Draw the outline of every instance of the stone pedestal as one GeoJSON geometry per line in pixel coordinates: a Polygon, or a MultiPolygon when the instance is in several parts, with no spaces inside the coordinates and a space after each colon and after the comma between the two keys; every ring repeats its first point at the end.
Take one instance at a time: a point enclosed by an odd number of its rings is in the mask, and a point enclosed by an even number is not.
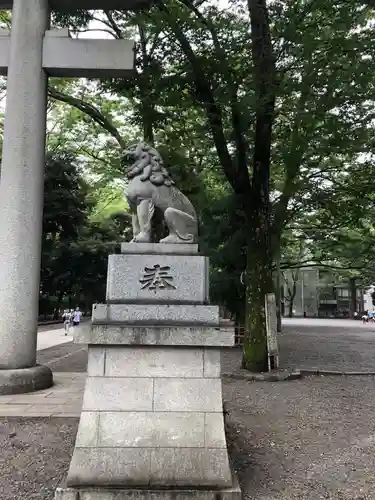
{"type": "Polygon", "coordinates": [[[132,496],[150,498],[176,496],[193,496],[208,500],[220,496],[240,497],[239,487],[234,484],[228,458],[224,428],[220,371],[220,347],[233,345],[233,329],[220,329],[218,307],[208,305],[208,259],[198,254],[194,245],[145,245],[128,244],[122,247],[123,254],[109,256],[107,287],[107,303],[94,306],[91,330],[77,332],[76,342],[88,343],[88,371],[81,417],[74,451],[67,478],[67,488],[58,489],[55,497],[60,500],[83,499],[124,499],[132,496]]]}

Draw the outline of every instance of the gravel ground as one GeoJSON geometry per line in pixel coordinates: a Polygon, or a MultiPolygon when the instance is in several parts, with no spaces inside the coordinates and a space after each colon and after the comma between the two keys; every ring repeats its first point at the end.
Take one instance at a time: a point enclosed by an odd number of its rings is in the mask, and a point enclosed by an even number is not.
{"type": "Polygon", "coordinates": [[[66,473],[69,465],[78,424],[78,419],[70,418],[0,418],[0,500],[52,500],[56,488],[66,473]]]}
{"type": "Polygon", "coordinates": [[[245,498],[250,500],[316,500],[320,499],[351,500],[375,499],[375,457],[374,453],[375,431],[375,415],[373,410],[375,402],[375,379],[371,377],[314,377],[291,382],[264,383],[229,380],[224,383],[224,396],[228,410],[227,423],[228,443],[239,475],[245,498]]]}
{"type": "MultiPolygon", "coordinates": [[[[244,500],[375,500],[375,377],[311,377],[296,381],[268,383],[224,379],[223,395],[228,413],[226,419],[230,452],[240,479],[244,500]]],[[[77,419],[47,419],[43,418],[17,419],[0,418],[0,500],[52,500],[55,488],[65,474],[69,465],[77,427],[77,419]]],[[[283,367],[317,368],[354,371],[375,371],[375,327],[360,324],[332,322],[328,325],[307,321],[287,325],[280,337],[280,347],[283,367]]],[[[38,362],[47,362],[56,371],[86,371],[87,352],[72,343],[38,352],[38,362]]],[[[223,372],[235,371],[241,364],[241,349],[223,349],[223,372]]]]}
{"type": "MultiPolygon", "coordinates": [[[[291,382],[266,383],[231,380],[224,381],[224,398],[228,412],[226,419],[230,453],[241,482],[244,499],[249,500],[362,500],[375,498],[375,455],[373,451],[375,439],[375,378],[370,377],[314,377],[291,382]]],[[[0,419],[0,446],[1,450],[0,475],[0,500],[52,500],[54,490],[68,468],[77,426],[77,419],[5,419],[0,419]]]]}

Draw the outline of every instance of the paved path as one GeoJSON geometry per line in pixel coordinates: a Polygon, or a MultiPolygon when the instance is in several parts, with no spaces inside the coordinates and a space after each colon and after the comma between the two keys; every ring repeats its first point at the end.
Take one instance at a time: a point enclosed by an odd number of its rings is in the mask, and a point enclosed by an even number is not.
{"type": "Polygon", "coordinates": [[[86,375],[85,373],[64,373],[54,372],[54,384],[51,388],[44,390],[22,395],[6,396],[0,396],[0,416],[11,416],[34,417],[39,416],[52,417],[79,417],[81,412],[83,392],[86,375]]]}
{"type": "MultiPolygon", "coordinates": [[[[284,321],[283,332],[280,336],[281,361],[283,366],[316,369],[358,371],[375,371],[375,324],[365,325],[358,321],[342,320],[333,320],[289,319],[284,321]]],[[[0,416],[19,416],[23,415],[36,416],[79,416],[87,362],[87,346],[72,343],[72,335],[65,336],[62,328],[56,328],[38,333],[38,363],[48,365],[54,372],[55,385],[50,389],[32,394],[12,396],[0,396],[0,416]]],[[[223,350],[223,371],[229,371],[241,363],[241,351],[237,348],[223,350]]]]}
{"type": "Polygon", "coordinates": [[[283,331],[279,338],[281,363],[285,367],[344,371],[367,372],[375,372],[375,323],[365,324],[358,320],[302,319],[285,319],[283,331]]]}
{"type": "Polygon", "coordinates": [[[37,351],[41,350],[57,345],[73,341],[72,329],[66,336],[65,334],[64,328],[59,327],[61,328],[57,328],[45,330],[38,330],[37,343],[37,351]]]}
{"type": "MultiPolygon", "coordinates": [[[[41,416],[48,417],[80,417],[83,392],[86,375],[87,357],[87,350],[86,346],[73,343],[73,328],[66,337],[64,329],[56,326],[48,329],[45,327],[38,329],[37,356],[37,362],[48,366],[53,370],[54,378],[54,386],[48,389],[29,394],[9,396],[0,396],[0,417],[14,417],[18,416],[31,417],[41,416]]],[[[84,324],[79,328],[86,328],[89,324],[84,324]]]]}
{"type": "MultiPolygon", "coordinates": [[[[280,364],[282,368],[290,368],[347,372],[356,372],[375,373],[375,323],[365,324],[358,320],[350,320],[289,318],[283,320],[283,329],[279,337],[280,364]]],[[[240,349],[230,349],[223,352],[223,371],[228,372],[235,362],[240,366],[242,354],[240,349]]]]}
{"type": "MultiPolygon", "coordinates": [[[[68,333],[69,334],[65,335],[65,331],[62,323],[51,325],[41,325],[38,327],[37,346],[38,351],[42,350],[69,342],[73,342],[73,327],[70,328],[68,333]]],[[[85,318],[79,328],[88,328],[90,322],[85,318]]]]}

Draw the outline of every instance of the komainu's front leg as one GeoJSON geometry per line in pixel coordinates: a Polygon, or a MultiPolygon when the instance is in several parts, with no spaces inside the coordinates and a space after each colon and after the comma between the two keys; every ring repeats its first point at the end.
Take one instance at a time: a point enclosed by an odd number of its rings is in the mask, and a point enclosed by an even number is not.
{"type": "Polygon", "coordinates": [[[139,224],[138,217],[137,213],[133,213],[132,216],[132,222],[133,240],[131,241],[135,241],[140,232],[140,228],[139,224]]]}
{"type": "Polygon", "coordinates": [[[151,235],[152,231],[152,216],[153,218],[155,208],[153,203],[151,199],[140,200],[137,206],[137,221],[139,225],[139,231],[136,237],[132,240],[139,243],[150,243],[152,239],[151,235]]]}

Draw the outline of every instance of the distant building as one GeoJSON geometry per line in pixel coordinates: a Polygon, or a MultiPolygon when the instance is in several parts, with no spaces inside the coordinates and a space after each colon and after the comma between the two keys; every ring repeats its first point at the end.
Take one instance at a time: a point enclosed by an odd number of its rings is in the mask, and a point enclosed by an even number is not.
{"type": "MultiPolygon", "coordinates": [[[[293,316],[322,317],[349,317],[351,308],[351,302],[349,280],[330,269],[323,269],[311,266],[295,270],[284,270],[281,282],[282,314],[288,317],[291,300],[292,298],[292,304],[293,316]],[[295,287],[295,295],[293,299],[294,285],[295,287]]],[[[364,302],[364,290],[360,287],[356,287],[356,309],[359,313],[366,309],[364,302]]]]}

